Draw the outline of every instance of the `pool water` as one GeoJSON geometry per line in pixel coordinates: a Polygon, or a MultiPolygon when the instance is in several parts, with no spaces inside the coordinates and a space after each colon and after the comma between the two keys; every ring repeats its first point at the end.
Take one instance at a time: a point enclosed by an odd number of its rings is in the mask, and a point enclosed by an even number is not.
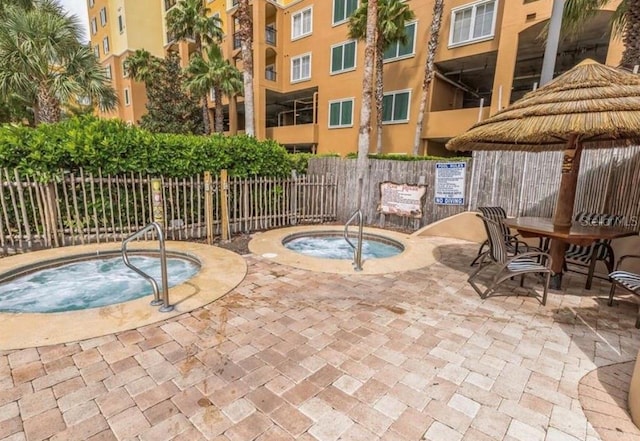
{"type": "MultiPolygon", "coordinates": [[[[285,242],[284,246],[289,249],[308,256],[332,259],[341,259],[352,260],[354,251],[342,236],[307,236],[295,238],[285,242]]],[[[402,248],[390,243],[369,238],[365,238],[363,241],[362,251],[363,259],[369,259],[391,257],[397,255],[403,251],[402,248]]],[[[350,238],[355,245],[357,245],[357,239],[350,238]]]]}
{"type": "MultiPolygon", "coordinates": [[[[150,283],[130,269],[125,266],[121,257],[105,259],[94,259],[41,270],[12,280],[0,285],[0,312],[58,312],[78,310],[99,307],[133,300],[154,293],[150,283]]],[[[195,275],[199,269],[198,265],[186,259],[167,258],[168,283],[170,287],[182,283],[195,275]]],[[[157,280],[160,289],[160,258],[137,256],[131,256],[130,262],[157,280]]]]}

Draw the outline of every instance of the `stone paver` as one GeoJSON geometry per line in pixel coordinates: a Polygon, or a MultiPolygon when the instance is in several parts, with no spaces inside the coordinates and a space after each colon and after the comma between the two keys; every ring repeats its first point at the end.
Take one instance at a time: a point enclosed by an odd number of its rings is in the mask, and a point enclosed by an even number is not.
{"type": "Polygon", "coordinates": [[[377,275],[315,273],[283,266],[257,256],[247,256],[249,271],[243,283],[217,302],[170,320],[117,334],[64,345],[0,352],[0,440],[195,440],[236,441],[435,440],[523,440],[640,441],[640,432],[631,422],[625,409],[630,371],[640,340],[635,324],[636,305],[622,294],[614,307],[606,307],[607,283],[595,280],[592,291],[583,290],[584,278],[569,273],[564,294],[551,292],[545,307],[514,282],[484,301],[465,283],[477,245],[451,239],[433,238],[439,257],[434,265],[419,270],[377,275]]]}

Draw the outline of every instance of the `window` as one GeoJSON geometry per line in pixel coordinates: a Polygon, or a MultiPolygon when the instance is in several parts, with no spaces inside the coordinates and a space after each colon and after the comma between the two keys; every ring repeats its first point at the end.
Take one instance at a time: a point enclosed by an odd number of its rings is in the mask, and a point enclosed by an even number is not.
{"type": "Polygon", "coordinates": [[[339,100],[329,102],[329,128],[336,128],[353,127],[353,114],[354,98],[339,100]]]}
{"type": "Polygon", "coordinates": [[[122,15],[118,15],[118,22],[119,32],[122,33],[123,33],[124,29],[124,21],[122,15]]]}
{"type": "Polygon", "coordinates": [[[107,65],[105,68],[105,77],[110,80],[112,79],[112,70],[111,65],[107,65]]]}
{"type": "Polygon", "coordinates": [[[384,60],[387,61],[412,57],[415,53],[415,41],[417,22],[413,22],[405,24],[406,44],[399,42],[390,45],[384,53],[384,60]]]}
{"type": "Polygon", "coordinates": [[[337,25],[346,22],[348,19],[358,7],[358,0],[334,0],[333,7],[333,25],[337,25]]]}
{"type": "Polygon", "coordinates": [[[91,26],[91,31],[92,35],[95,35],[97,32],[97,21],[95,17],[91,19],[91,23],[90,28],[91,26]]]}
{"type": "Polygon", "coordinates": [[[383,112],[383,123],[405,123],[409,121],[409,107],[411,99],[411,90],[406,90],[404,91],[398,91],[385,93],[383,99],[383,112]]]}
{"type": "Polygon", "coordinates": [[[124,102],[126,106],[129,106],[131,104],[130,101],[130,93],[129,88],[125,88],[124,91],[124,102]]]}
{"type": "Polygon", "coordinates": [[[127,66],[126,60],[127,59],[123,60],[121,66],[122,70],[122,74],[123,78],[128,78],[129,76],[129,72],[127,66]]]}
{"type": "Polygon", "coordinates": [[[355,69],[356,59],[356,40],[336,45],[331,47],[331,73],[335,74],[353,70],[355,69]]]}
{"type": "Polygon", "coordinates": [[[210,88],[210,93],[209,95],[211,102],[215,103],[216,96],[214,87],[210,88]]]}
{"type": "Polygon", "coordinates": [[[449,46],[452,46],[489,39],[493,38],[495,26],[495,18],[496,0],[487,0],[468,5],[452,10],[452,23],[449,41],[449,46]]]}
{"type": "Polygon", "coordinates": [[[94,49],[94,54],[97,59],[98,57],[99,59],[100,55],[99,45],[95,45],[93,49],[94,49]]]}
{"type": "Polygon", "coordinates": [[[108,37],[104,37],[103,42],[103,52],[104,54],[108,54],[109,52],[109,41],[108,37]]]}
{"type": "Polygon", "coordinates": [[[105,26],[107,22],[107,16],[106,9],[104,6],[100,11],[100,18],[101,26],[105,26]]]}
{"type": "Polygon", "coordinates": [[[292,40],[303,37],[312,33],[312,8],[307,8],[296,13],[292,15],[292,40]]]}
{"type": "Polygon", "coordinates": [[[83,106],[88,106],[91,104],[91,100],[90,97],[86,96],[82,96],[78,97],[78,104],[82,105],[83,106]]]}
{"type": "Polygon", "coordinates": [[[303,55],[291,59],[291,82],[296,82],[310,79],[311,75],[311,53],[303,55]]]}

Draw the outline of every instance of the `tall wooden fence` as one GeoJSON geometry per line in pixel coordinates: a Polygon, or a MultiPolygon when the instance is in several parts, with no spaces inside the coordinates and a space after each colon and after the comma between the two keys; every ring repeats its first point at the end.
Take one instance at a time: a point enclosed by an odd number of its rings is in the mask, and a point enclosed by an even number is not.
{"type": "MultiPolygon", "coordinates": [[[[67,174],[58,182],[41,183],[19,175],[17,170],[0,170],[0,252],[4,254],[38,248],[121,240],[148,224],[152,218],[151,177],[138,174],[115,176],[91,175],[83,172],[67,174]]],[[[319,223],[336,220],[336,182],[321,176],[303,176],[285,179],[257,178],[242,179],[233,178],[223,182],[217,177],[206,185],[202,176],[181,179],[161,178],[163,193],[166,236],[173,240],[205,238],[208,231],[214,234],[221,234],[223,212],[227,213],[230,233],[248,232],[303,223],[319,223]],[[221,210],[222,192],[226,192],[227,210],[221,210]],[[205,207],[211,207],[208,215],[205,207]]]]}
{"type": "MultiPolygon", "coordinates": [[[[371,160],[363,207],[366,224],[414,230],[433,222],[466,210],[476,210],[478,206],[503,206],[510,216],[540,216],[551,217],[557,200],[563,152],[530,153],[520,152],[474,152],[472,159],[467,159],[465,205],[459,206],[436,205],[434,201],[435,191],[435,164],[442,161],[407,161],[371,160]],[[380,183],[387,181],[411,184],[427,184],[427,189],[422,219],[415,219],[380,214],[377,209],[380,199],[380,183]]],[[[623,215],[632,226],[637,225],[640,219],[640,146],[615,149],[587,150],[583,154],[576,198],[575,211],[585,211],[623,215]]],[[[334,176],[338,183],[337,206],[337,221],[345,222],[357,207],[356,194],[356,161],[336,158],[317,158],[311,160],[308,171],[310,175],[334,176]]]]}

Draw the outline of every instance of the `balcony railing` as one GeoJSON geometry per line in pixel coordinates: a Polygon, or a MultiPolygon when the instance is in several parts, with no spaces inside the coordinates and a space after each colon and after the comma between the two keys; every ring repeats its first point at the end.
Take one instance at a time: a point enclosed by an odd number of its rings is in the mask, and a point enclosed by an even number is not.
{"type": "Polygon", "coordinates": [[[276,40],[277,32],[275,28],[267,26],[265,30],[265,37],[266,43],[275,46],[276,44],[276,40]]]}
{"type": "Polygon", "coordinates": [[[265,79],[271,81],[276,81],[277,76],[275,70],[268,68],[265,71],[265,79]]]}
{"type": "Polygon", "coordinates": [[[176,5],[177,1],[178,0],[164,0],[165,10],[166,11],[170,10],[172,7],[176,5]]]}

